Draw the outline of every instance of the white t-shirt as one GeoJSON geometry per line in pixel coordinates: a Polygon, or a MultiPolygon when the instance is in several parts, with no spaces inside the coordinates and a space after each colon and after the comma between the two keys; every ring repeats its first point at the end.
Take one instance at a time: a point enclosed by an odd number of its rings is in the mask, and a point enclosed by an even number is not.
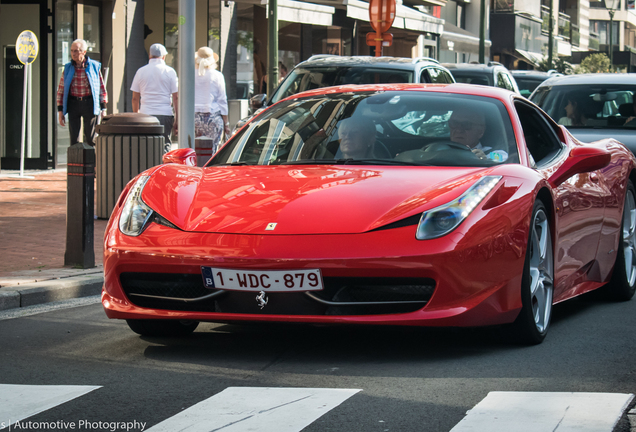
{"type": "Polygon", "coordinates": [[[197,70],[195,70],[195,112],[208,113],[214,113],[219,111],[221,115],[228,115],[228,109],[227,100],[224,77],[220,71],[213,69],[207,69],[203,76],[199,75],[197,70]]]}
{"type": "Polygon", "coordinates": [[[480,142],[473,148],[483,150],[486,155],[489,159],[498,162],[505,162],[508,158],[508,153],[503,150],[493,150],[493,148],[488,146],[483,146],[480,142]]]}
{"type": "Polygon", "coordinates": [[[163,115],[170,116],[174,114],[171,106],[172,94],[178,92],[178,79],[175,70],[169,66],[160,58],[151,58],[148,64],[138,69],[133,79],[131,90],[140,93],[140,112],[149,115],[163,115]]]}

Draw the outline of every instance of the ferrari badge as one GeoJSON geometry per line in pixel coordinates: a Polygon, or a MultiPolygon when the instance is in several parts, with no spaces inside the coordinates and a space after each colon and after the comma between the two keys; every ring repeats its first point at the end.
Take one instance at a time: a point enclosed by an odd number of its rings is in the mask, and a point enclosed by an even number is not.
{"type": "Polygon", "coordinates": [[[259,307],[262,309],[266,306],[268,302],[268,298],[265,292],[264,291],[260,291],[258,295],[256,296],[256,300],[259,307]]]}

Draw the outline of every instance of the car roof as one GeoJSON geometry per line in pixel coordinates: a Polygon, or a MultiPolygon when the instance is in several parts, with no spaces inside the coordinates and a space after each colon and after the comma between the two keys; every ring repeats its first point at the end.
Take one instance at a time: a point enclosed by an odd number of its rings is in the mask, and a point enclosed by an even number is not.
{"type": "Polygon", "coordinates": [[[636,84],[636,73],[623,73],[619,74],[609,73],[598,73],[596,74],[584,74],[568,75],[557,77],[552,77],[542,83],[539,87],[558,85],[584,85],[607,84],[636,84]]]}
{"type": "Polygon", "coordinates": [[[490,86],[479,86],[472,84],[455,83],[449,84],[418,84],[411,83],[407,84],[355,84],[320,88],[303,92],[291,96],[286,99],[319,95],[379,91],[424,91],[442,93],[471,95],[489,97],[501,100],[510,100],[510,96],[518,96],[517,94],[506,89],[490,86]]]}
{"type": "Polygon", "coordinates": [[[297,65],[296,67],[337,66],[363,66],[367,65],[389,67],[387,68],[405,69],[414,70],[419,64],[441,66],[437,60],[425,57],[414,58],[393,57],[385,56],[381,57],[365,56],[347,56],[325,55],[315,55],[297,65]]]}
{"type": "Polygon", "coordinates": [[[442,65],[446,67],[451,71],[456,70],[466,70],[475,71],[480,70],[485,72],[495,70],[493,69],[498,68],[507,69],[503,65],[499,64],[484,64],[462,63],[443,63],[442,65]]]}
{"type": "Polygon", "coordinates": [[[537,77],[548,78],[546,77],[553,76],[543,71],[526,70],[513,70],[509,71],[516,77],[516,76],[537,77]]]}

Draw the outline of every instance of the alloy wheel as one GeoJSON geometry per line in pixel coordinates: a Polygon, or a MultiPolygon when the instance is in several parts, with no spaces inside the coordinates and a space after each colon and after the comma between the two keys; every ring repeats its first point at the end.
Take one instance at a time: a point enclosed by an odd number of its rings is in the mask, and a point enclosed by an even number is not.
{"type": "Polygon", "coordinates": [[[551,313],[553,293],[553,267],[551,233],[547,216],[543,209],[539,209],[535,214],[532,223],[531,249],[530,264],[530,298],[534,319],[537,330],[541,333],[545,332],[549,323],[551,313]]]}

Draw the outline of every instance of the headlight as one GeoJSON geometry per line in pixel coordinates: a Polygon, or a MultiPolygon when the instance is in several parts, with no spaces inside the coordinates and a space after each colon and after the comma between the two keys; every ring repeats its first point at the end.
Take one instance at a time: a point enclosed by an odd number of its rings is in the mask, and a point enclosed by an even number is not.
{"type": "Polygon", "coordinates": [[[446,204],[425,212],[422,215],[417,229],[416,236],[417,240],[424,240],[437,238],[449,233],[457,227],[479,204],[490,192],[497,184],[501,180],[502,176],[485,176],[468,189],[466,192],[456,199],[446,204]]]}
{"type": "Polygon", "coordinates": [[[122,233],[129,236],[139,236],[142,232],[153,214],[153,210],[142,201],[141,194],[143,189],[150,176],[141,176],[132,187],[128,195],[119,219],[119,228],[122,233]]]}

